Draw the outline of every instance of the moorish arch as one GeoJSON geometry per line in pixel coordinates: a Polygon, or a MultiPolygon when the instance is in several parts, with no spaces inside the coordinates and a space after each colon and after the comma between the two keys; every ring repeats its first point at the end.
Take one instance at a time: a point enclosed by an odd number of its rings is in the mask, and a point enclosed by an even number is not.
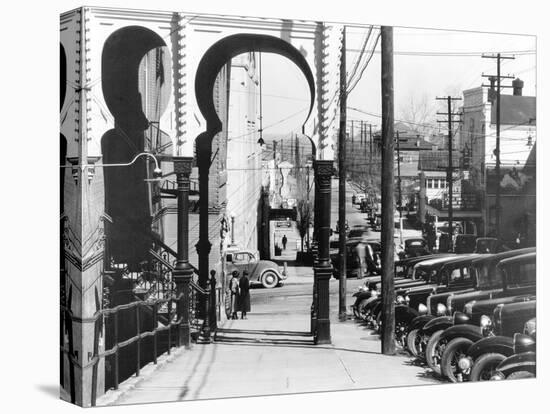
{"type": "MultiPolygon", "coordinates": [[[[287,58],[299,68],[308,83],[310,98],[309,111],[302,127],[303,131],[315,105],[315,80],[310,67],[302,53],[287,41],[275,36],[242,33],[229,36],[220,40],[210,47],[203,56],[198,65],[195,80],[195,96],[199,110],[206,121],[205,130],[196,137],[197,161],[199,172],[200,212],[200,234],[197,248],[199,255],[199,283],[206,285],[209,272],[209,256],[211,245],[209,240],[208,213],[209,166],[212,153],[212,141],[215,135],[222,131],[223,126],[217,112],[214,100],[214,88],[218,74],[225,65],[238,55],[249,52],[274,53],[287,58]]],[[[328,247],[330,227],[330,178],[332,174],[332,160],[320,160],[315,140],[306,135],[311,142],[314,161],[316,188],[315,200],[316,232],[319,244],[318,260],[314,269],[315,279],[313,290],[314,311],[312,315],[312,333],[316,343],[330,343],[329,301],[328,282],[331,275],[328,247]]]]}

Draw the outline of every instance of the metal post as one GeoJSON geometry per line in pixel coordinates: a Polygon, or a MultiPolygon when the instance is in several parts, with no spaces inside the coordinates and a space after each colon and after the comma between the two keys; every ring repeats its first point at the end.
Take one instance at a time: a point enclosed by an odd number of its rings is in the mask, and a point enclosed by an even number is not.
{"type": "Polygon", "coordinates": [[[204,303],[205,301],[204,310],[205,308],[203,324],[201,331],[202,335],[202,339],[204,343],[211,343],[210,316],[210,307],[211,285],[209,280],[206,286],[206,293],[204,296],[204,303]]]}
{"type": "MultiPolygon", "coordinates": [[[[158,341],[157,332],[154,332],[153,337],[153,362],[156,366],[157,362],[157,355],[158,341]]],[[[153,331],[157,329],[158,325],[158,304],[154,302],[153,309],[153,331]]]]}
{"type": "MultiPolygon", "coordinates": [[[[209,275],[209,256],[212,246],[209,240],[209,174],[212,152],[212,142],[208,137],[196,139],[197,151],[197,161],[199,172],[199,240],[196,245],[196,249],[198,254],[198,265],[199,274],[198,283],[201,288],[205,289],[208,283],[209,275]]],[[[199,306],[201,317],[207,310],[203,297],[199,297],[199,306]]]]}
{"type": "Polygon", "coordinates": [[[345,164],[346,140],[346,116],[347,94],[346,90],[347,86],[346,81],[346,34],[344,25],[343,32],[340,71],[340,118],[338,148],[338,173],[339,192],[338,197],[339,245],[339,320],[343,322],[346,318],[346,285],[347,281],[346,252],[346,228],[345,224],[346,220],[345,198],[346,192],[346,168],[345,164]]]}
{"type": "Polygon", "coordinates": [[[400,159],[400,142],[399,131],[396,131],[397,149],[397,162],[398,184],[398,202],[397,204],[399,212],[400,228],[400,244],[403,245],[403,234],[402,211],[402,195],[400,167],[401,160],[400,159]]]}
{"type": "Polygon", "coordinates": [[[217,328],[216,303],[216,286],[217,282],[216,277],[216,271],[211,269],[210,274],[210,324],[209,324],[211,332],[216,330],[217,328]]]}
{"type": "Polygon", "coordinates": [[[137,338],[136,345],[136,376],[140,376],[141,354],[141,342],[140,335],[141,331],[140,326],[140,306],[138,303],[135,308],[136,324],[136,335],[138,339],[137,338]]]}
{"type": "Polygon", "coordinates": [[[501,56],[499,52],[497,55],[497,82],[496,105],[496,159],[495,172],[496,176],[495,209],[495,237],[500,240],[501,218],[500,173],[500,134],[501,112],[500,106],[501,86],[501,56]]]}
{"type": "Polygon", "coordinates": [[[118,312],[113,313],[114,321],[114,343],[117,348],[114,354],[114,389],[118,391],[119,385],[119,352],[118,345],[119,341],[118,316],[118,312]]]}
{"type": "Polygon", "coordinates": [[[331,342],[329,311],[329,281],[332,274],[332,269],[329,254],[330,220],[331,198],[331,178],[333,174],[333,160],[315,160],[314,165],[316,188],[318,195],[315,200],[317,207],[316,231],[318,244],[318,253],[316,262],[314,264],[314,276],[316,293],[316,316],[314,338],[316,344],[326,344],[331,342]]]}
{"type": "Polygon", "coordinates": [[[395,354],[395,335],[394,328],[395,324],[394,289],[394,268],[393,264],[394,248],[394,138],[394,104],[393,81],[393,28],[388,26],[381,26],[381,41],[382,53],[381,57],[382,123],[382,226],[381,242],[382,250],[382,354],[395,354]]]}
{"type": "Polygon", "coordinates": [[[189,247],[189,219],[188,215],[189,207],[189,199],[190,179],[193,157],[174,157],[173,160],[177,181],[177,258],[175,267],[173,273],[173,279],[176,284],[176,297],[180,297],[177,301],[177,318],[182,321],[177,325],[178,333],[178,346],[184,346],[187,348],[190,346],[189,295],[190,284],[193,273],[193,269],[189,263],[188,255],[189,247]]]}
{"type": "Polygon", "coordinates": [[[452,143],[452,125],[451,96],[447,96],[448,122],[448,165],[447,174],[448,196],[448,219],[449,231],[450,245],[451,251],[453,244],[453,207],[452,203],[453,191],[453,181],[452,174],[453,170],[452,159],[452,143]]]}

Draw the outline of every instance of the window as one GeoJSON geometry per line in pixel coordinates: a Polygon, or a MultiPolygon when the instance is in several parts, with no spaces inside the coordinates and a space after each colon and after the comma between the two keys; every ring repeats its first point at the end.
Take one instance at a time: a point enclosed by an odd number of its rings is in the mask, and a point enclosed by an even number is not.
{"type": "Polygon", "coordinates": [[[427,188],[431,188],[429,189],[433,188],[433,181],[432,179],[428,179],[427,178],[426,183],[427,188]]]}

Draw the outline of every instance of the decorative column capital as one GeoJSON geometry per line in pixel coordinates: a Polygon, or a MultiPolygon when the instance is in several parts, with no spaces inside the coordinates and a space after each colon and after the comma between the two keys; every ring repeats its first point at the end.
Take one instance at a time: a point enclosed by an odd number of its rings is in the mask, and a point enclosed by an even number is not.
{"type": "Polygon", "coordinates": [[[173,159],[174,168],[174,172],[177,174],[182,174],[185,176],[189,176],[191,173],[192,169],[193,157],[179,156],[174,156],[173,159]]]}
{"type": "Polygon", "coordinates": [[[334,169],[333,165],[334,161],[332,160],[314,160],[313,163],[314,173],[315,171],[316,176],[326,178],[330,177],[334,175],[334,169]]]}
{"type": "Polygon", "coordinates": [[[206,255],[210,254],[212,244],[207,240],[200,239],[199,242],[195,245],[197,253],[200,255],[203,253],[206,255]]]}

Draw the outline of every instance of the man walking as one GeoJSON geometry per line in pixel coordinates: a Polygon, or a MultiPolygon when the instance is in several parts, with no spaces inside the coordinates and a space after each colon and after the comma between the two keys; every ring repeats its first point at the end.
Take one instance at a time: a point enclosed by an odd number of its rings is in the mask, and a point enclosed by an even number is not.
{"type": "Polygon", "coordinates": [[[286,234],[284,234],[282,240],[283,250],[286,250],[286,247],[288,239],[287,240],[286,234]]]}

